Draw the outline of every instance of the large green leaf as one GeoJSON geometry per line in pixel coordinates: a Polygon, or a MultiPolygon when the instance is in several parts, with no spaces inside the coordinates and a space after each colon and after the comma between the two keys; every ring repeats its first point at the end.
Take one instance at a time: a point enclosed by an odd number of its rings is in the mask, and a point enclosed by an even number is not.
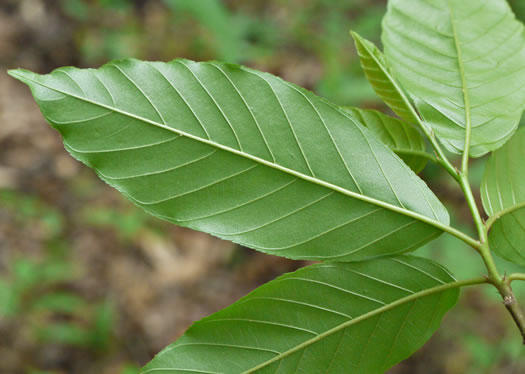
{"type": "Polygon", "coordinates": [[[394,77],[390,68],[382,52],[371,42],[365,39],[355,32],[351,32],[354,39],[357,51],[360,58],[361,65],[366,76],[375,91],[386,104],[401,118],[407,122],[413,124],[417,123],[416,114],[408,98],[399,84],[394,77]]]}
{"type": "Polygon", "coordinates": [[[349,107],[342,107],[349,113],[363,124],[380,140],[403,159],[405,163],[413,169],[417,173],[421,171],[425,166],[429,158],[433,157],[426,152],[426,145],[424,139],[417,130],[405,122],[387,115],[375,110],[366,110],[349,107]]]}
{"type": "Polygon", "coordinates": [[[505,0],[389,0],[388,11],[383,22],[383,42],[387,59],[404,88],[413,96],[419,112],[449,150],[461,153],[464,147],[466,131],[470,131],[470,154],[475,157],[480,156],[501,146],[510,138],[517,127],[524,107],[525,97],[525,40],[524,27],[515,17],[505,0]]]}
{"type": "Polygon", "coordinates": [[[39,75],[23,70],[11,71],[12,75],[28,84],[46,119],[62,134],[66,148],[76,157],[97,171],[100,177],[149,212],[161,218],[266,252],[298,259],[356,260],[413,250],[440,234],[448,219],[447,211],[424,183],[392,152],[347,113],[307,91],[268,74],[237,66],[215,62],[201,63],[179,60],[168,63],[151,63],[134,60],[112,62],[98,70],[69,68],[61,68],[48,75],[39,75]]]}
{"type": "Polygon", "coordinates": [[[431,287],[442,286],[454,280],[448,272],[430,260],[415,257],[401,256],[356,263],[338,263],[313,265],[283,276],[264,285],[226,309],[196,323],[177,341],[166,348],[143,369],[142,373],[180,374],[193,372],[218,374],[253,373],[285,374],[292,373],[371,374],[382,373],[417,350],[437,329],[443,316],[457,301],[458,288],[426,294],[431,287]]]}
{"type": "Polygon", "coordinates": [[[525,266],[525,128],[520,128],[507,144],[492,154],[487,164],[481,188],[482,201],[485,209],[490,218],[488,223],[490,227],[489,240],[490,247],[505,259],[525,266]]]}

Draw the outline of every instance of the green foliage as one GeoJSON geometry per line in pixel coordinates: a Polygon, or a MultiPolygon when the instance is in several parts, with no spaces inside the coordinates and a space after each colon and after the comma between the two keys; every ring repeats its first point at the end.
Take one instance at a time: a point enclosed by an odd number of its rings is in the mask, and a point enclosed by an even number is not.
{"type": "Polygon", "coordinates": [[[317,373],[326,372],[366,374],[382,372],[411,354],[425,342],[437,328],[444,313],[455,304],[458,294],[457,288],[416,296],[429,288],[446,285],[454,280],[443,268],[428,260],[414,257],[394,257],[375,261],[344,264],[324,264],[309,266],[271,281],[229,307],[193,325],[183,337],[160,353],[141,373],[162,371],[168,373],[198,372],[249,373],[302,372],[317,373]]]}
{"type": "Polygon", "coordinates": [[[522,62],[525,58],[525,42],[523,26],[515,17],[505,0],[471,1],[459,0],[442,1],[408,0],[389,0],[388,11],[383,21],[383,33],[382,37],[386,55],[397,77],[413,98],[421,115],[443,143],[453,152],[461,153],[464,148],[466,128],[470,133],[470,154],[476,158],[502,146],[511,136],[517,127],[524,108],[525,92],[522,88],[525,83],[525,73],[522,62]]]}
{"type": "MultiPolygon", "coordinates": [[[[29,86],[45,118],[62,135],[66,149],[124,195],[154,216],[265,252],[292,258],[327,261],[283,276],[263,286],[231,306],[193,325],[183,337],[160,353],[142,372],[185,373],[286,373],[291,372],[380,373],[412,354],[436,331],[443,316],[456,302],[460,287],[488,283],[495,287],[525,338],[525,319],[510,285],[513,280],[525,280],[525,274],[500,275],[491,250],[523,266],[525,180],[523,172],[523,130],[514,134],[525,105],[523,62],[525,35],[505,0],[488,0],[482,4],[472,0],[391,0],[383,24],[384,54],[372,43],[353,33],[363,69],[374,90],[400,118],[394,118],[379,112],[338,106],[270,74],[222,62],[195,63],[181,58],[168,63],[152,63],[131,59],[114,61],[98,69],[60,68],[45,76],[20,69],[8,72],[29,86]],[[427,259],[397,255],[416,249],[445,232],[476,250],[489,275],[456,282],[447,270],[427,259]],[[417,175],[429,160],[444,168],[459,186],[472,215],[478,238],[450,226],[446,208],[417,175]],[[485,223],[479,213],[469,179],[469,159],[496,150],[487,164],[483,185],[483,202],[490,219],[485,223]],[[452,165],[437,139],[453,152],[462,154],[460,168],[452,165]],[[426,136],[436,155],[429,155],[419,130],[426,136]]],[[[234,19],[222,2],[209,0],[205,8],[183,0],[168,2],[172,9],[184,10],[223,39],[218,53],[227,59],[238,61],[245,36],[229,26],[234,19]]],[[[98,311],[92,330],[84,334],[76,325],[61,322],[41,331],[42,340],[51,337],[70,344],[100,344],[107,339],[113,311],[106,305],[98,311]]],[[[76,304],[64,294],[39,301],[44,305],[70,314],[65,305],[76,304]]],[[[320,44],[332,44],[330,25],[344,24],[342,16],[332,12],[320,44]]],[[[38,282],[25,263],[17,271],[26,289],[38,282]]],[[[484,345],[474,339],[469,344],[474,355],[484,351],[484,345]]],[[[331,67],[335,56],[320,47],[326,65],[331,67]]],[[[0,289],[0,295],[12,306],[12,292],[0,289]]],[[[348,4],[337,4],[336,11],[352,9],[348,4]]],[[[138,230],[135,219],[130,232],[138,230]]]]}
{"type": "Polygon", "coordinates": [[[359,35],[353,31],[352,33],[364,72],[368,80],[379,97],[401,118],[408,122],[413,124],[417,122],[416,115],[405,94],[400,86],[392,74],[391,70],[383,54],[374,44],[359,35]]]}
{"type": "Polygon", "coordinates": [[[417,130],[405,122],[393,117],[388,116],[380,112],[373,110],[365,110],[356,108],[346,107],[344,109],[365,126],[382,142],[397,154],[409,166],[418,174],[425,166],[429,158],[432,159],[432,155],[426,153],[426,144],[423,138],[417,130]]]}
{"type": "Polygon", "coordinates": [[[219,63],[195,63],[179,59],[166,64],[125,60],[106,65],[96,72],[68,68],[43,76],[20,70],[10,73],[29,84],[45,116],[63,135],[66,147],[75,157],[95,169],[100,177],[149,212],[161,218],[266,252],[299,259],[358,260],[414,250],[439,234],[448,222],[447,211],[420,179],[402,162],[348,113],[304,90],[270,75],[241,67],[219,63]],[[175,186],[169,182],[176,174],[179,181],[175,186]],[[374,230],[362,229],[374,225],[374,230]]]}
{"type": "Polygon", "coordinates": [[[488,162],[482,185],[482,197],[485,210],[490,217],[488,224],[490,245],[493,250],[507,260],[525,266],[525,249],[523,245],[525,241],[525,174],[517,172],[515,170],[523,170],[525,155],[525,129],[521,128],[503,147],[492,154],[488,162]]]}

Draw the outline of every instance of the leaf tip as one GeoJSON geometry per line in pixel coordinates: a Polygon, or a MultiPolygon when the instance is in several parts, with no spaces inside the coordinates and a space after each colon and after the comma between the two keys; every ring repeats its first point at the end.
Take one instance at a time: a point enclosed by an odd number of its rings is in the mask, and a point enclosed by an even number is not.
{"type": "Polygon", "coordinates": [[[350,30],[350,33],[354,41],[354,43],[356,47],[358,50],[363,48],[368,49],[369,45],[369,44],[373,44],[362,36],[356,32],[352,30],[350,30]]]}
{"type": "Polygon", "coordinates": [[[7,71],[8,75],[9,75],[14,78],[25,83],[27,83],[30,78],[34,75],[34,73],[28,70],[22,69],[11,69],[7,71]]]}

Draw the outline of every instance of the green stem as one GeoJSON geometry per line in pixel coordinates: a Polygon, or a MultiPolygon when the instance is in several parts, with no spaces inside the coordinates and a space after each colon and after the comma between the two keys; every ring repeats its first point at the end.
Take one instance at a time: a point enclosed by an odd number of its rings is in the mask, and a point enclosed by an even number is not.
{"type": "Polygon", "coordinates": [[[514,273],[507,277],[509,283],[515,280],[525,281],[525,274],[521,273],[514,273]]]}
{"type": "Polygon", "coordinates": [[[470,184],[468,180],[468,175],[466,171],[462,172],[459,178],[459,183],[462,190],[465,196],[465,198],[471,212],[479,237],[481,244],[486,243],[487,241],[487,237],[485,227],[483,222],[474,197],[472,191],[470,184]]]}
{"type": "Polygon", "coordinates": [[[437,163],[441,165],[456,181],[459,181],[459,175],[456,168],[451,164],[440,145],[433,131],[428,129],[423,122],[419,115],[408,101],[408,99],[406,99],[407,104],[411,111],[413,115],[417,120],[419,126],[426,136],[430,142],[433,149],[436,155],[437,163]]]}

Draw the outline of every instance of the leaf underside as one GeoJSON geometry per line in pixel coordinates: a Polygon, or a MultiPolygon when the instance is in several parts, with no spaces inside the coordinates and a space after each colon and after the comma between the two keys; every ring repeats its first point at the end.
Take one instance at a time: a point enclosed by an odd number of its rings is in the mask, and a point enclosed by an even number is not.
{"type": "Polygon", "coordinates": [[[182,59],[164,63],[123,60],[110,63],[98,69],[61,68],[48,75],[39,75],[23,70],[10,71],[11,75],[28,84],[47,121],[62,134],[66,149],[75,157],[94,169],[103,180],[120,191],[135,203],[155,216],[265,252],[297,259],[359,260],[414,250],[441,233],[441,225],[448,224],[448,212],[423,182],[400,159],[348,113],[305,90],[271,75],[242,67],[218,62],[196,63],[182,59]]]}
{"type": "Polygon", "coordinates": [[[364,125],[382,142],[397,154],[414,172],[419,173],[427,164],[428,158],[421,156],[426,150],[426,145],[424,139],[417,130],[405,122],[387,115],[375,110],[366,110],[350,107],[342,107],[349,113],[360,121],[364,125]]]}
{"type": "Polygon", "coordinates": [[[485,210],[489,216],[499,216],[491,226],[489,234],[489,243],[491,248],[502,257],[510,261],[525,266],[525,170],[524,166],[525,154],[525,128],[520,128],[510,140],[503,147],[492,154],[488,161],[483,180],[481,190],[482,199],[485,210]]]}
{"type": "Polygon", "coordinates": [[[388,11],[383,21],[383,31],[382,38],[387,59],[404,88],[412,95],[419,112],[450,151],[461,153],[464,147],[466,129],[471,128],[470,155],[477,157],[501,147],[512,135],[518,125],[525,104],[525,36],[523,24],[516,20],[506,0],[389,0],[388,11]]]}
{"type": "Polygon", "coordinates": [[[414,111],[411,107],[411,104],[399,84],[394,77],[390,68],[382,52],[371,42],[365,39],[355,32],[352,32],[356,47],[364,73],[373,88],[378,95],[398,116],[408,123],[413,124],[419,122],[415,117],[414,111]]]}
{"type": "Polygon", "coordinates": [[[337,263],[313,265],[285,275],[260,287],[231,306],[194,324],[178,341],[169,346],[144,368],[141,373],[185,374],[190,373],[225,374],[247,373],[289,374],[293,373],[360,374],[382,373],[417,350],[436,330],[443,316],[457,302],[458,288],[417,297],[419,292],[451,282],[453,278],[441,267],[430,260],[409,256],[400,256],[357,263],[337,263]]]}

